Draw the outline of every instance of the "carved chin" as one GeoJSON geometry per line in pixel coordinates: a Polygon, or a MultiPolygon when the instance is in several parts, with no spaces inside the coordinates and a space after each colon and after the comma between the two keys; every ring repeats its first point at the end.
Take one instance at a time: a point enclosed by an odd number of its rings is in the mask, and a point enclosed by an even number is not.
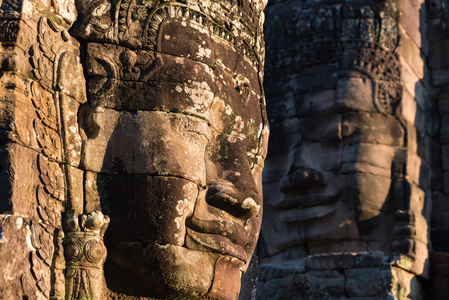
{"type": "MultiPolygon", "coordinates": [[[[180,246],[151,244],[147,246],[137,243],[123,243],[110,250],[105,266],[105,275],[108,288],[115,293],[131,293],[135,296],[192,299],[197,299],[207,293],[210,289],[214,275],[215,267],[219,254],[208,252],[192,250],[180,246]]],[[[240,276],[236,279],[240,282],[240,276]]]]}

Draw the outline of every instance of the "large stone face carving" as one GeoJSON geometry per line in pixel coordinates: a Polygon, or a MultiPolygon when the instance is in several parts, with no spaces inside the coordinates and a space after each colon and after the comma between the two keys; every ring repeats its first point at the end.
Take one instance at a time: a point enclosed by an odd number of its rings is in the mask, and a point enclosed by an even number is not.
{"type": "Polygon", "coordinates": [[[223,3],[226,8],[213,3],[163,3],[159,4],[124,2],[113,7],[108,3],[92,4],[80,1],[79,19],[73,30],[79,38],[86,40],[86,65],[90,103],[81,109],[80,122],[86,136],[81,164],[86,171],[87,210],[101,210],[112,219],[105,237],[105,244],[108,250],[105,272],[109,295],[164,297],[184,297],[237,298],[240,276],[246,269],[255,246],[261,221],[261,173],[266,146],[267,124],[262,102],[261,77],[262,41],[259,26],[260,4],[253,2],[246,7],[223,3]],[[96,10],[103,12],[97,19],[96,10]]]}
{"type": "MultiPolygon", "coordinates": [[[[10,192],[2,195],[0,207],[5,216],[1,221],[6,242],[16,232],[21,236],[14,241],[23,249],[21,264],[10,264],[4,269],[20,277],[5,279],[6,287],[0,286],[0,293],[33,299],[133,299],[137,298],[236,299],[239,293],[241,275],[246,271],[256,244],[261,221],[262,207],[261,174],[266,153],[268,130],[262,86],[263,62],[262,26],[264,1],[222,2],[181,2],[127,1],[77,1],[44,3],[3,1],[1,8],[2,43],[12,47],[2,49],[2,96],[1,129],[2,189],[10,192]]],[[[0,252],[6,258],[13,249],[2,241],[0,252]]]]}

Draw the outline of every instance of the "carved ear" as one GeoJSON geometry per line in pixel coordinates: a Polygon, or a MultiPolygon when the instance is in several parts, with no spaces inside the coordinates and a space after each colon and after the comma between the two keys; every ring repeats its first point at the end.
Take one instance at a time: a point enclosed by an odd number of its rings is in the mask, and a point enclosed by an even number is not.
{"type": "Polygon", "coordinates": [[[94,138],[98,135],[100,127],[94,119],[93,115],[94,111],[94,110],[91,106],[86,103],[86,104],[81,105],[78,112],[78,121],[80,129],[82,135],[84,135],[83,138],[89,138],[93,139],[94,138]]]}
{"type": "MultiPolygon", "coordinates": [[[[98,76],[110,78],[120,78],[118,68],[116,64],[106,53],[101,52],[97,54],[88,55],[87,62],[87,71],[90,76],[98,76]]],[[[88,53],[90,54],[95,51],[93,51],[88,53]]]]}

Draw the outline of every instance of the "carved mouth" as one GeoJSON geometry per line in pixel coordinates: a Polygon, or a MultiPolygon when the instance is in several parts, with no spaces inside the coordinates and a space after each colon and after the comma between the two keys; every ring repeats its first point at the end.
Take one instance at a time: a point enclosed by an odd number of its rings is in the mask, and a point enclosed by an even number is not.
{"type": "Polygon", "coordinates": [[[279,217],[281,221],[286,223],[299,222],[307,221],[308,220],[320,218],[330,214],[336,210],[335,204],[331,203],[331,204],[312,206],[312,207],[292,209],[282,212],[279,217]]]}
{"type": "Polygon", "coordinates": [[[186,228],[187,233],[186,238],[186,247],[192,250],[209,251],[219,253],[225,255],[229,255],[234,257],[246,263],[247,261],[247,254],[242,246],[234,244],[231,240],[225,237],[220,235],[214,234],[201,233],[196,231],[189,228],[186,228]]]}
{"type": "Polygon", "coordinates": [[[249,240],[250,236],[248,231],[244,227],[238,220],[233,219],[227,215],[223,214],[221,217],[225,219],[219,221],[217,220],[200,220],[194,216],[186,220],[186,224],[187,228],[200,233],[222,236],[228,239],[233,243],[240,246],[245,246],[249,240]]]}
{"type": "Polygon", "coordinates": [[[336,210],[336,203],[340,197],[338,196],[309,195],[309,196],[285,198],[276,203],[272,206],[279,211],[279,219],[283,222],[288,223],[301,222],[313,219],[321,218],[332,213],[336,210]]]}
{"type": "Polygon", "coordinates": [[[319,206],[334,203],[341,197],[337,196],[315,195],[306,195],[308,196],[296,197],[286,197],[277,202],[272,204],[273,207],[279,210],[297,209],[310,208],[308,207],[319,206]]]}

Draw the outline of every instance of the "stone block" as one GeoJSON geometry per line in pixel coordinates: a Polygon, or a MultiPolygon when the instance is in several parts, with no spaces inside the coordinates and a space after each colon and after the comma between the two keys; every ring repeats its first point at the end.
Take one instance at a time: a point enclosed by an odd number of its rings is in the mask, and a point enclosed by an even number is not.
{"type": "Polygon", "coordinates": [[[335,270],[348,269],[353,268],[355,263],[355,254],[347,254],[335,255],[329,254],[327,255],[311,256],[305,259],[305,263],[307,271],[335,270]]]}
{"type": "Polygon", "coordinates": [[[355,144],[356,143],[367,143],[380,144],[394,146],[404,146],[404,130],[398,120],[394,117],[389,115],[366,113],[343,113],[342,130],[342,134],[343,140],[347,143],[355,144]]]}
{"type": "Polygon", "coordinates": [[[0,212],[12,212],[29,218],[38,219],[37,212],[38,203],[36,197],[37,186],[41,183],[39,176],[39,171],[37,162],[38,154],[34,151],[14,143],[9,143],[4,145],[0,149],[0,164],[1,168],[0,177],[0,189],[2,192],[0,198],[0,212]]]}
{"type": "Polygon", "coordinates": [[[357,254],[355,257],[355,266],[358,268],[366,268],[379,267],[389,265],[391,264],[392,256],[393,255],[386,254],[379,252],[373,252],[369,253],[357,254]]]}
{"type": "Polygon", "coordinates": [[[384,249],[391,249],[392,245],[391,241],[386,241],[388,242],[382,241],[384,242],[380,242],[374,241],[376,242],[368,242],[367,245],[367,251],[372,252],[384,252],[384,249]]]}
{"type": "Polygon", "coordinates": [[[346,295],[350,297],[380,297],[385,296],[389,294],[389,287],[393,277],[390,270],[386,269],[376,268],[358,268],[356,269],[350,269],[345,271],[346,278],[345,287],[346,295]]]}
{"type": "MultiPolygon", "coordinates": [[[[445,238],[447,237],[449,233],[449,229],[441,229],[432,227],[431,235],[432,245],[434,251],[445,251],[445,252],[449,250],[449,241],[445,238]]],[[[448,217],[446,214],[443,216],[448,217]]]]}
{"type": "Polygon", "coordinates": [[[297,274],[297,275],[285,278],[272,280],[263,282],[259,281],[257,292],[257,299],[339,299],[344,296],[344,279],[343,275],[335,271],[315,271],[304,274],[297,274]]]}
{"type": "Polygon", "coordinates": [[[101,206],[100,193],[98,190],[98,182],[97,173],[89,171],[85,171],[83,179],[84,191],[84,200],[85,198],[84,206],[85,212],[88,213],[95,211],[101,211],[101,206]]]}
{"type": "Polygon", "coordinates": [[[290,149],[295,147],[299,145],[302,139],[302,135],[301,134],[303,130],[301,120],[296,118],[288,119],[284,121],[270,124],[270,133],[269,142],[270,146],[268,150],[269,152],[269,156],[288,156],[290,149]]]}
{"type": "Polygon", "coordinates": [[[256,298],[263,300],[277,300],[290,299],[290,292],[292,277],[283,278],[275,279],[263,282],[258,281],[258,286],[256,292],[256,298]]]}
{"type": "Polygon", "coordinates": [[[294,94],[290,92],[286,92],[280,95],[279,95],[271,90],[276,91],[283,88],[279,87],[274,87],[266,90],[267,107],[267,112],[270,123],[274,123],[296,116],[295,107],[294,94]]]}
{"type": "MultiPolygon", "coordinates": [[[[403,56],[400,56],[401,70],[401,79],[403,83],[403,91],[409,93],[423,110],[427,109],[428,104],[426,101],[425,89],[422,82],[423,74],[425,70],[420,71],[421,74],[417,74],[415,69],[410,66],[410,62],[406,60],[403,56]]],[[[422,65],[422,59],[420,58],[418,59],[421,60],[422,65]]]]}
{"type": "Polygon", "coordinates": [[[439,139],[432,138],[427,135],[424,136],[424,141],[425,159],[429,164],[431,166],[441,167],[443,163],[442,160],[442,149],[441,145],[438,140],[439,139]]]}
{"type": "Polygon", "coordinates": [[[344,275],[334,270],[328,270],[326,271],[314,271],[308,272],[304,275],[296,275],[293,279],[290,288],[289,299],[337,299],[345,296],[344,291],[344,282],[345,280],[344,275]]]}
{"type": "Polygon", "coordinates": [[[197,87],[192,87],[187,84],[173,84],[164,82],[157,85],[154,85],[143,82],[131,82],[118,80],[116,79],[94,78],[89,81],[89,93],[91,97],[93,106],[100,106],[120,110],[126,110],[130,111],[139,110],[149,110],[174,112],[179,111],[189,114],[195,115],[205,119],[209,119],[209,108],[214,98],[213,92],[197,87]],[[115,94],[113,100],[109,94],[115,94]]]}
{"type": "Polygon", "coordinates": [[[304,262],[303,258],[308,256],[310,254],[306,245],[300,245],[298,246],[291,247],[283,251],[275,254],[270,257],[270,262],[274,264],[278,263],[282,264],[285,262],[289,262],[298,261],[298,259],[299,258],[301,258],[299,261],[303,266],[304,268],[304,262]]]}
{"type": "Polygon", "coordinates": [[[438,110],[440,114],[445,114],[449,113],[449,92],[443,92],[438,95],[438,110]]]}
{"type": "MultiPolygon", "coordinates": [[[[160,37],[157,44],[157,50],[161,52],[192,59],[193,60],[200,61],[213,66],[215,56],[214,53],[214,46],[212,42],[210,34],[206,32],[199,31],[184,21],[184,26],[181,25],[181,20],[174,19],[170,22],[162,23],[158,33],[160,37]]],[[[220,55],[220,58],[225,56],[220,55]]]]}
{"type": "Polygon", "coordinates": [[[79,44],[73,37],[68,44],[64,45],[68,48],[65,52],[63,52],[59,58],[55,81],[55,90],[74,99],[75,100],[80,103],[84,103],[87,101],[86,96],[86,81],[84,77],[84,70],[80,60],[79,44]]]}
{"type": "MultiPolygon", "coordinates": [[[[391,241],[393,235],[392,228],[394,228],[394,215],[390,212],[383,212],[375,210],[363,209],[357,210],[357,223],[362,241],[367,242],[384,242],[391,241]]],[[[383,251],[387,252],[391,251],[391,247],[386,247],[383,251]]]]}
{"type": "Polygon", "coordinates": [[[376,211],[391,212],[393,208],[389,195],[390,194],[391,178],[362,173],[353,173],[347,175],[347,188],[349,192],[348,198],[352,200],[350,205],[355,209],[361,210],[376,211]]]}
{"type": "MultiPolygon", "coordinates": [[[[338,72],[332,68],[328,68],[332,71],[327,71],[314,73],[310,73],[304,76],[296,76],[286,83],[291,86],[294,92],[298,95],[302,95],[306,93],[320,93],[327,90],[334,90],[337,88],[338,76],[338,72]]],[[[298,108],[296,112],[301,112],[298,108]]],[[[305,107],[309,107],[306,103],[305,107]]]]}
{"type": "Polygon", "coordinates": [[[375,91],[374,84],[372,80],[365,78],[360,78],[351,77],[347,78],[339,78],[336,93],[336,108],[343,111],[356,111],[375,112],[379,112],[375,105],[375,91]]]}
{"type": "Polygon", "coordinates": [[[411,272],[397,268],[393,267],[392,269],[393,279],[394,279],[392,289],[392,294],[398,297],[403,297],[409,299],[414,299],[421,300],[426,299],[425,294],[422,283],[423,281],[422,279],[411,272]]]}
{"type": "Polygon", "coordinates": [[[303,168],[323,171],[327,171],[336,170],[340,167],[343,148],[343,144],[338,141],[322,142],[324,143],[314,142],[309,142],[303,141],[300,146],[295,150],[294,155],[294,168],[303,168]]]}
{"type": "Polygon", "coordinates": [[[303,141],[320,142],[326,143],[333,141],[341,140],[341,115],[333,113],[331,114],[320,113],[311,117],[307,117],[299,118],[295,125],[291,124],[291,126],[297,126],[298,132],[300,136],[303,141]]]}
{"type": "MultiPolygon", "coordinates": [[[[398,7],[401,11],[399,23],[403,28],[406,33],[420,49],[426,50],[425,42],[424,42],[422,37],[422,33],[425,33],[427,29],[426,24],[426,15],[425,10],[421,1],[414,2],[405,0],[400,0],[398,3],[398,7]]],[[[423,51],[427,54],[429,52],[423,51]]]]}
{"type": "Polygon", "coordinates": [[[449,286],[447,283],[449,279],[449,253],[445,252],[435,252],[430,255],[430,259],[432,279],[432,294],[434,298],[439,299],[445,299],[449,297],[449,286]]]}
{"type": "Polygon", "coordinates": [[[448,144],[449,142],[449,114],[443,114],[441,118],[440,137],[440,142],[444,144],[448,144]]]}
{"type": "Polygon", "coordinates": [[[449,171],[444,171],[443,174],[443,192],[447,194],[449,194],[449,171]]]}
{"type": "MultiPolygon", "coordinates": [[[[44,126],[36,114],[33,100],[37,100],[34,96],[32,99],[29,87],[26,83],[26,79],[19,76],[14,76],[10,74],[5,74],[0,80],[0,143],[10,142],[14,142],[33,149],[40,151],[40,146],[38,143],[39,134],[35,134],[35,127],[39,125],[41,129],[44,126]],[[15,88],[5,88],[12,85],[15,88]]],[[[51,94],[46,92],[45,97],[52,99],[51,94]]]]}
{"type": "Polygon", "coordinates": [[[391,171],[387,169],[380,168],[375,166],[373,166],[367,163],[350,162],[348,163],[343,163],[341,167],[341,170],[342,174],[359,173],[364,173],[369,174],[386,177],[390,177],[391,175],[391,171]]]}
{"type": "Polygon", "coordinates": [[[306,269],[305,268],[305,264],[304,260],[297,260],[299,261],[278,263],[274,264],[270,263],[264,263],[259,265],[259,280],[264,282],[267,281],[278,278],[287,278],[291,277],[296,274],[305,273],[306,269]]]}
{"type": "Polygon", "coordinates": [[[241,284],[240,294],[239,295],[238,300],[255,300],[256,291],[257,287],[258,271],[258,257],[254,254],[253,256],[247,270],[245,274],[242,275],[241,284]]]}
{"type": "Polygon", "coordinates": [[[441,190],[436,183],[440,182],[440,187],[441,185],[441,177],[443,177],[437,174],[442,172],[442,167],[435,168],[433,168],[441,171],[437,172],[433,171],[429,165],[424,161],[422,161],[422,163],[420,167],[420,172],[419,185],[423,190],[427,190],[431,188],[431,184],[433,184],[434,188],[432,189],[437,190],[441,190]],[[435,179],[431,177],[436,176],[435,179]],[[437,179],[439,180],[434,180],[437,179]]]}
{"type": "Polygon", "coordinates": [[[387,170],[391,170],[392,164],[396,157],[397,148],[385,145],[371,144],[361,143],[359,144],[355,144],[345,145],[343,151],[342,162],[346,163],[348,162],[361,163],[365,163],[369,165],[387,170]]]}
{"type": "Polygon", "coordinates": [[[425,192],[415,184],[411,184],[411,187],[409,207],[410,211],[412,211],[420,214],[424,212],[425,200],[425,192]]]}
{"type": "Polygon", "coordinates": [[[403,126],[405,127],[407,142],[407,143],[406,147],[411,151],[420,155],[420,157],[423,157],[423,146],[422,137],[417,131],[413,124],[414,123],[404,122],[403,126]]]}
{"type": "MultiPolygon", "coordinates": [[[[418,185],[420,184],[420,174],[422,163],[422,159],[415,153],[411,151],[407,151],[407,157],[405,174],[410,181],[413,182],[418,185]]],[[[438,154],[438,156],[434,156],[433,159],[437,160],[436,164],[439,164],[438,163],[440,156],[438,145],[434,143],[432,146],[436,147],[432,149],[431,149],[435,153],[431,153],[434,155],[438,154]]]]}
{"type": "Polygon", "coordinates": [[[69,165],[64,165],[64,171],[66,179],[67,187],[67,201],[69,209],[74,209],[77,213],[81,213],[85,212],[90,213],[91,211],[84,210],[86,203],[84,197],[84,172],[77,168],[75,168],[69,165]]]}
{"type": "Polygon", "coordinates": [[[62,122],[61,130],[62,134],[63,144],[64,162],[72,166],[77,167],[79,166],[81,158],[82,140],[79,129],[78,114],[79,106],[79,102],[72,98],[64,94],[58,93],[57,97],[59,98],[61,106],[61,112],[63,117],[62,122]]]}
{"type": "Polygon", "coordinates": [[[432,71],[431,74],[431,84],[436,87],[445,85],[445,84],[449,83],[449,69],[445,68],[447,69],[441,69],[432,71]]]}
{"type": "Polygon", "coordinates": [[[432,225],[432,229],[439,230],[445,229],[449,231],[449,222],[446,220],[449,220],[449,195],[444,194],[440,192],[434,192],[432,195],[432,215],[430,219],[432,225]]]}
{"type": "Polygon", "coordinates": [[[155,53],[151,51],[138,50],[134,51],[123,47],[109,44],[103,44],[89,43],[87,50],[87,71],[89,76],[112,78],[125,81],[156,82],[161,82],[179,85],[183,85],[190,82],[190,87],[199,87],[210,91],[214,91],[214,79],[211,68],[203,63],[185,58],[162,53],[155,53]],[[126,68],[130,66],[134,68],[128,76],[126,68]]]}
{"type": "Polygon", "coordinates": [[[449,49],[449,39],[445,39],[447,40],[440,40],[431,42],[430,45],[429,66],[432,70],[445,69],[449,68],[449,60],[445,54],[449,49]]]}
{"type": "Polygon", "coordinates": [[[167,174],[187,178],[196,182],[205,183],[205,162],[204,158],[208,133],[208,125],[201,119],[181,114],[172,114],[161,112],[120,112],[109,109],[98,109],[90,116],[96,124],[97,131],[93,138],[88,138],[84,143],[82,165],[85,170],[99,173],[156,174],[167,174]],[[161,157],[159,153],[166,153],[161,157]]]}
{"type": "Polygon", "coordinates": [[[294,99],[295,103],[296,114],[299,116],[309,116],[314,113],[319,112],[321,113],[330,112],[334,110],[336,103],[336,89],[325,89],[314,93],[310,93],[294,99]]]}
{"type": "Polygon", "coordinates": [[[0,274],[0,294],[7,299],[27,298],[38,297],[41,292],[37,289],[36,282],[31,273],[30,252],[36,250],[32,245],[29,237],[31,236],[30,225],[30,221],[21,217],[7,214],[0,214],[0,256],[2,259],[2,271],[0,274]]]}
{"type": "Polygon", "coordinates": [[[420,105],[418,105],[414,120],[414,122],[412,123],[415,127],[415,129],[417,132],[417,134],[422,135],[425,133],[425,129],[427,116],[425,112],[422,109],[420,105]]]}
{"type": "MultiPolygon", "coordinates": [[[[418,108],[419,108],[417,103],[413,96],[412,96],[408,90],[404,89],[403,91],[402,98],[397,107],[395,113],[403,120],[405,124],[411,124],[409,125],[411,128],[415,127],[414,123],[415,123],[416,116],[418,108]]],[[[415,136],[416,134],[416,128],[415,130],[415,136]]]]}
{"type": "Polygon", "coordinates": [[[198,187],[190,181],[181,178],[162,176],[130,175],[112,175],[98,174],[96,179],[102,212],[110,217],[111,221],[108,230],[112,233],[110,237],[106,231],[105,238],[106,244],[114,245],[132,243],[143,243],[154,242],[160,245],[184,245],[186,236],[186,217],[191,216],[198,194],[198,187]]]}
{"type": "Polygon", "coordinates": [[[429,279],[430,274],[429,263],[429,252],[428,245],[427,243],[423,243],[419,241],[416,241],[414,250],[413,255],[413,260],[414,260],[411,268],[409,269],[404,269],[407,271],[411,270],[409,272],[418,275],[423,278],[428,279],[429,279]]]}
{"type": "Polygon", "coordinates": [[[363,252],[367,251],[367,243],[360,240],[360,237],[354,238],[356,237],[348,237],[354,240],[342,241],[332,241],[328,238],[326,241],[312,242],[307,242],[311,255],[317,255],[331,253],[340,254],[354,252],[363,252]]]}
{"type": "MultiPolygon", "coordinates": [[[[416,44],[404,30],[403,26],[399,26],[399,31],[401,38],[401,45],[399,48],[399,54],[409,65],[413,71],[420,79],[424,77],[424,69],[425,67],[423,59],[421,56],[421,51],[417,44],[416,44]]],[[[403,63],[400,64],[403,65],[403,63]]]]}
{"type": "Polygon", "coordinates": [[[435,113],[429,113],[427,114],[426,115],[426,132],[429,136],[433,138],[437,138],[439,134],[440,130],[440,118],[439,114],[435,113]]]}

